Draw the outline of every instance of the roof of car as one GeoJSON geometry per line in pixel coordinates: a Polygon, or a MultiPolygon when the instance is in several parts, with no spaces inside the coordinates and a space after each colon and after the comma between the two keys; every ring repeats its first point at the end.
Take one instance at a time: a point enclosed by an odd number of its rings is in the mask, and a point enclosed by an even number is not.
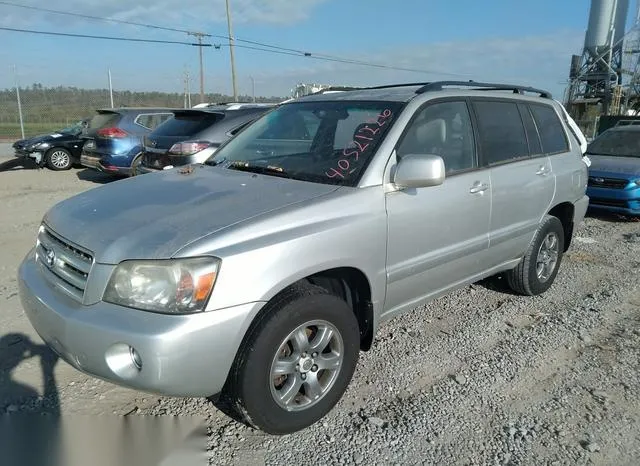
{"type": "Polygon", "coordinates": [[[502,96],[506,90],[522,96],[526,92],[535,94],[546,99],[552,99],[551,92],[526,86],[506,84],[487,83],[472,81],[436,81],[438,82],[393,84],[380,86],[360,88],[349,88],[343,87],[327,88],[312,94],[294,100],[299,101],[328,101],[351,100],[376,100],[402,102],[407,102],[424,93],[442,91],[466,93],[482,90],[484,92],[500,91],[502,96]]]}
{"type": "Polygon", "coordinates": [[[114,108],[103,108],[95,110],[98,112],[112,112],[116,113],[135,112],[147,112],[166,111],[170,112],[177,109],[172,107],[118,107],[114,108]]]}
{"type": "Polygon", "coordinates": [[[628,125],[618,125],[610,128],[606,131],[618,132],[621,131],[640,131],[640,124],[636,125],[637,124],[632,124],[628,125]]]}

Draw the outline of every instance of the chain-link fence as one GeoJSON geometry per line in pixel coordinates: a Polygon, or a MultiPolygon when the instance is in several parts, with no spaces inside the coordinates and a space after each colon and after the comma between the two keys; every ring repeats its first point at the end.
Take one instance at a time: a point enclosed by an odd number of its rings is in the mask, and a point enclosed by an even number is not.
{"type": "MultiPolygon", "coordinates": [[[[188,81],[178,72],[173,76],[155,76],[149,80],[149,90],[139,91],[116,89],[105,87],[102,83],[94,88],[82,88],[71,85],[67,86],[48,87],[38,83],[28,84],[17,85],[0,91],[0,142],[12,142],[22,138],[51,132],[65,128],[83,119],[92,117],[97,109],[116,107],[143,107],[190,108],[201,102],[200,93],[196,92],[198,84],[193,77],[188,81]],[[166,92],[152,90],[155,86],[173,89],[166,92]]],[[[204,93],[204,102],[216,103],[233,101],[233,97],[218,93],[204,93]]],[[[278,102],[278,97],[256,97],[256,102],[278,102]]],[[[239,95],[237,100],[243,102],[251,102],[254,96],[239,95]]],[[[124,79],[122,75],[114,74],[114,78],[124,79]]],[[[31,73],[30,78],[38,77],[31,73]]]]}

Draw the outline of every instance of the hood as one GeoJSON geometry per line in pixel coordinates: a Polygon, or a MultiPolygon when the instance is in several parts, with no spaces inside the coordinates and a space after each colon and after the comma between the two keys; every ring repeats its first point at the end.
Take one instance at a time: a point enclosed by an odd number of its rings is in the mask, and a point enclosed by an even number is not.
{"type": "Polygon", "coordinates": [[[57,133],[52,133],[44,135],[39,135],[29,138],[24,139],[16,142],[16,146],[17,145],[21,147],[26,147],[37,144],[45,142],[68,140],[75,137],[69,134],[57,133]]]}
{"type": "Polygon", "coordinates": [[[590,172],[606,173],[614,175],[619,175],[630,178],[636,177],[640,177],[640,157],[631,157],[609,156],[593,155],[589,154],[588,156],[592,163],[589,169],[590,172]]]}
{"type": "Polygon", "coordinates": [[[45,215],[44,220],[53,230],[69,240],[93,252],[96,262],[114,264],[126,259],[154,259],[169,258],[184,246],[204,236],[259,215],[296,203],[300,203],[336,190],[339,186],[318,184],[201,165],[195,165],[191,173],[183,174],[181,168],[125,179],[90,190],[58,203],[45,215]]]}

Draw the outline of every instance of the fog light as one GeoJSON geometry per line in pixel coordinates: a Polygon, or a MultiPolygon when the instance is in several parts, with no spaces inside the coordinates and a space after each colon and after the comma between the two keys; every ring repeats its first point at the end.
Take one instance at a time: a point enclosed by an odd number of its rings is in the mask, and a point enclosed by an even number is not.
{"type": "Polygon", "coordinates": [[[141,356],[134,348],[127,344],[123,343],[117,343],[108,348],[105,354],[105,362],[114,374],[123,379],[133,379],[139,375],[142,367],[142,360],[141,356]]]}
{"type": "Polygon", "coordinates": [[[142,367],[142,363],[141,358],[138,352],[132,347],[130,347],[130,352],[131,358],[134,364],[137,368],[140,371],[142,367]]]}

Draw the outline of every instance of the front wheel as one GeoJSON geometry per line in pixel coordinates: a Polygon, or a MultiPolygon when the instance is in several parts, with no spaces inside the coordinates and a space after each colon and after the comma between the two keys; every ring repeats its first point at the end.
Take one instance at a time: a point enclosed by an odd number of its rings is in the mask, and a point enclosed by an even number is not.
{"type": "Polygon", "coordinates": [[[279,435],[292,433],[310,426],[326,415],[341,398],[353,375],[359,355],[359,329],[357,320],[351,308],[341,299],[314,285],[305,285],[291,288],[275,298],[249,332],[240,350],[230,374],[224,396],[231,401],[234,409],[243,421],[268,433],[279,435]]]}
{"type": "Polygon", "coordinates": [[[48,167],[52,170],[56,171],[67,170],[71,168],[72,164],[71,155],[66,149],[60,148],[52,148],[46,153],[45,158],[45,162],[48,167]]]}
{"type": "Polygon", "coordinates": [[[516,268],[507,272],[506,277],[510,288],[520,294],[529,296],[541,294],[548,290],[554,282],[560,266],[564,250],[564,230],[562,224],[558,218],[551,216],[546,216],[537,231],[525,255],[516,268]]]}
{"type": "Polygon", "coordinates": [[[143,157],[142,153],[139,153],[133,160],[131,166],[131,171],[130,176],[137,176],[138,174],[138,169],[142,162],[143,158],[143,157]]]}

